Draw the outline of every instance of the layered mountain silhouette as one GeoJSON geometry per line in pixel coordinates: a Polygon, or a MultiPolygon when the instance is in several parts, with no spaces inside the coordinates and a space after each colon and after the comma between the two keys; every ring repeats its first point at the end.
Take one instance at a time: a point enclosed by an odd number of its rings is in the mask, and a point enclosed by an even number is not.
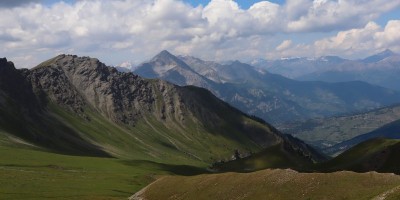
{"type": "MultiPolygon", "coordinates": [[[[131,73],[123,73],[105,65],[97,59],[72,55],[59,55],[31,69],[15,69],[13,63],[0,58],[0,133],[11,141],[29,148],[33,147],[47,151],[68,154],[114,157],[149,160],[167,163],[182,163],[191,162],[208,163],[229,157],[235,152],[252,153],[274,145],[285,145],[281,152],[293,153],[309,160],[314,159],[314,152],[306,145],[288,136],[284,135],[262,120],[248,116],[220,100],[205,89],[190,86],[180,87],[161,80],[147,80],[131,73]]],[[[181,65],[185,63],[178,60],[170,59],[166,51],[159,55],[169,62],[181,65]]],[[[193,70],[183,65],[182,70],[196,74],[193,70]]],[[[153,64],[165,65],[160,60],[156,59],[153,64]]],[[[159,73],[162,71],[155,71],[151,73],[159,73]]]]}
{"type": "Polygon", "coordinates": [[[295,58],[275,60],[263,60],[261,59],[253,61],[252,63],[259,68],[297,80],[314,81],[339,82],[350,81],[362,81],[388,88],[400,91],[400,84],[398,80],[400,73],[400,55],[388,49],[377,54],[369,56],[363,59],[357,60],[349,60],[334,56],[326,56],[315,59],[305,58],[295,58]]]}
{"type": "MultiPolygon", "coordinates": [[[[272,123],[277,124],[288,121],[335,115],[343,113],[366,110],[396,103],[400,101],[400,93],[392,90],[359,81],[336,83],[328,83],[316,81],[298,81],[286,78],[280,75],[270,73],[264,70],[260,70],[247,64],[236,61],[225,64],[220,64],[188,56],[183,56],[177,57],[164,50],[148,62],[144,63],[137,67],[134,73],[147,78],[159,78],[180,85],[193,85],[206,88],[212,91],[218,97],[243,111],[261,118],[272,123]]],[[[336,58],[328,58],[337,62],[342,62],[336,58]]]]}

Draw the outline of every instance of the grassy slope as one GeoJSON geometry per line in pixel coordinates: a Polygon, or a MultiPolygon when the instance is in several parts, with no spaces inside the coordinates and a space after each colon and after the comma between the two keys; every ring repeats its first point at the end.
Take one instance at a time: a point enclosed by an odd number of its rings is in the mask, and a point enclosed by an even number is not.
{"type": "MultiPolygon", "coordinates": [[[[239,113],[235,113],[220,121],[217,126],[207,126],[192,116],[186,116],[185,122],[171,121],[163,121],[152,115],[148,115],[138,120],[134,127],[112,122],[88,106],[84,111],[90,120],[87,120],[56,105],[50,104],[47,114],[38,116],[40,124],[35,121],[23,117],[16,112],[0,110],[4,120],[0,122],[0,128],[16,138],[20,137],[50,151],[66,154],[83,155],[88,155],[85,149],[85,145],[95,146],[114,157],[129,159],[149,160],[157,162],[187,164],[199,166],[206,166],[214,160],[231,157],[235,149],[257,152],[262,148],[245,136],[247,127],[243,127],[237,122],[242,122],[256,134],[264,134],[271,131],[268,127],[250,119],[239,113]],[[82,145],[77,149],[71,141],[77,141],[82,145]],[[39,141],[34,138],[39,135],[46,140],[39,141]],[[76,138],[67,141],[62,138],[76,138]],[[256,130],[265,130],[260,132],[256,130]]],[[[227,106],[222,110],[216,110],[221,117],[224,113],[233,113],[227,106]]],[[[218,109],[217,105],[210,104],[210,109],[218,109]]]]}
{"type": "MultiPolygon", "coordinates": [[[[134,127],[121,124],[116,124],[106,119],[99,114],[88,109],[86,112],[91,120],[87,121],[83,120],[75,115],[53,106],[54,115],[81,135],[85,139],[102,147],[105,151],[110,153],[116,157],[130,159],[150,160],[158,162],[188,164],[199,166],[205,166],[212,161],[232,155],[235,148],[242,147],[250,151],[259,151],[261,148],[250,141],[238,132],[238,129],[223,126],[218,129],[210,130],[197,122],[189,118],[183,124],[176,122],[165,123],[150,115],[137,121],[134,127]],[[233,140],[236,134],[239,140],[233,140]],[[226,135],[228,132],[232,137],[226,135]]],[[[248,120],[254,127],[264,127],[260,124],[245,118],[244,121],[248,120]]]]}
{"type": "Polygon", "coordinates": [[[323,171],[349,170],[362,172],[365,171],[391,172],[392,173],[400,174],[400,159],[398,156],[400,153],[400,140],[378,139],[380,138],[366,141],[357,145],[335,158],[325,163],[318,164],[316,168],[323,171]]]}
{"type": "Polygon", "coordinates": [[[205,173],[205,171],[195,167],[180,165],[169,165],[148,161],[134,160],[125,160],[110,158],[103,158],[71,156],[62,155],[40,151],[17,148],[4,144],[5,139],[2,138],[3,143],[0,147],[0,199],[45,199],[49,198],[62,199],[124,199],[156,179],[155,174],[174,174],[189,175],[205,173]]]}
{"type": "Polygon", "coordinates": [[[370,199],[393,189],[394,193],[388,194],[392,199],[400,198],[400,192],[397,188],[400,184],[400,177],[395,175],[387,174],[380,174],[372,172],[363,174],[351,172],[338,172],[326,174],[318,173],[300,173],[290,170],[265,170],[255,172],[242,174],[238,173],[230,173],[207,175],[202,175],[189,177],[173,176],[168,176],[161,178],[146,188],[140,196],[150,200],[155,199],[259,199],[282,199],[286,200],[291,199],[370,199]]]}

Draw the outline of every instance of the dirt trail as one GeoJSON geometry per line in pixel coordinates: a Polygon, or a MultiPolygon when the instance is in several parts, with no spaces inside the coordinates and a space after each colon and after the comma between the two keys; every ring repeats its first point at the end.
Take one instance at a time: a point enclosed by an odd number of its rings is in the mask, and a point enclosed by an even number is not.
{"type": "Polygon", "coordinates": [[[389,196],[392,194],[399,192],[400,192],[400,185],[398,186],[386,191],[372,199],[375,200],[384,200],[389,196]]]}
{"type": "Polygon", "coordinates": [[[165,177],[162,177],[158,179],[153,182],[142,189],[134,194],[130,197],[129,196],[128,200],[146,200],[146,198],[142,195],[146,192],[147,188],[152,187],[150,186],[157,182],[163,179],[165,177]]]}

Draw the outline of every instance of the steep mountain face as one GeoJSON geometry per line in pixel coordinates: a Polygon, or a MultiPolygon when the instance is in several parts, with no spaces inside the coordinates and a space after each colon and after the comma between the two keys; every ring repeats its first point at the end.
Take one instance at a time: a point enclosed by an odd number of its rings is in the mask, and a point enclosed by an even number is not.
{"type": "Polygon", "coordinates": [[[267,124],[251,118],[218,99],[206,90],[194,87],[181,87],[159,80],[145,80],[131,73],[122,73],[111,67],[107,67],[97,59],[67,55],[60,55],[45,62],[30,70],[16,70],[12,64],[3,59],[0,64],[0,98],[0,133],[14,141],[23,141],[44,149],[70,154],[107,156],[175,163],[208,163],[218,159],[228,157],[236,150],[244,152],[257,152],[272,145],[285,144],[297,148],[296,142],[287,139],[275,129],[267,124]]]}
{"type": "Polygon", "coordinates": [[[181,86],[188,85],[194,85],[208,89],[212,88],[213,82],[202,76],[188,66],[187,64],[171,54],[167,51],[164,50],[157,55],[148,62],[138,66],[134,71],[134,72],[140,76],[148,78],[160,78],[167,81],[174,80],[173,83],[181,86]]]}
{"type": "MultiPolygon", "coordinates": [[[[185,68],[190,67],[197,72],[197,75],[202,77],[203,82],[211,83],[205,85],[198,81],[185,82],[185,84],[205,87],[210,90],[221,99],[250,114],[258,116],[269,122],[276,124],[288,121],[335,115],[343,113],[372,109],[381,106],[399,102],[400,100],[400,93],[380,87],[374,86],[360,81],[341,83],[305,82],[292,80],[279,75],[269,73],[265,71],[259,70],[249,65],[235,61],[228,64],[217,64],[186,56],[182,57],[186,63],[185,68]],[[213,76],[208,76],[208,72],[212,72],[213,76]]],[[[155,78],[143,72],[147,69],[154,71],[155,68],[159,69],[163,68],[163,64],[151,62],[142,64],[140,69],[133,72],[148,78],[155,78]]],[[[164,75],[156,77],[178,84],[183,84],[182,80],[190,80],[187,74],[176,72],[180,74],[175,76],[167,76],[164,75]]],[[[159,71],[168,71],[171,65],[164,62],[165,69],[159,71]]],[[[175,60],[180,59],[170,54],[165,54],[170,57],[169,60],[175,60]]],[[[157,60],[162,59],[157,56],[152,60],[157,60]]]]}
{"type": "Polygon", "coordinates": [[[178,58],[184,62],[189,66],[195,71],[206,78],[214,82],[218,83],[222,83],[228,81],[219,76],[218,70],[223,66],[220,64],[215,62],[209,61],[204,61],[200,59],[190,56],[179,56],[176,58],[178,58]]]}
{"type": "MultiPolygon", "coordinates": [[[[80,136],[78,132],[71,128],[48,112],[46,107],[47,101],[45,95],[40,88],[34,88],[27,77],[32,73],[28,70],[16,70],[13,64],[5,59],[0,59],[0,131],[10,133],[5,136],[20,144],[20,137],[33,146],[38,145],[43,148],[58,152],[62,151],[71,154],[105,156],[109,155],[96,145],[86,141],[80,136]]],[[[60,93],[65,91],[59,91],[60,93]]]]}
{"type": "Polygon", "coordinates": [[[294,135],[296,137],[301,139],[314,146],[321,151],[329,155],[336,155],[356,144],[371,138],[372,137],[364,137],[370,135],[366,133],[381,133],[375,136],[376,137],[385,136],[385,134],[393,135],[399,133],[393,129],[387,132],[382,131],[381,127],[387,127],[384,125],[394,123],[396,120],[400,119],[400,104],[392,106],[381,108],[367,112],[336,117],[314,119],[283,124],[278,128],[286,133],[294,135]],[[355,138],[363,139],[362,141],[355,138]]]}
{"type": "Polygon", "coordinates": [[[177,58],[181,59],[184,62],[195,71],[207,78],[217,83],[242,83],[254,79],[258,80],[261,74],[264,74],[258,71],[254,70],[252,66],[236,61],[229,62],[225,64],[221,64],[211,61],[204,61],[200,59],[194,57],[188,56],[178,56],[177,58]]]}

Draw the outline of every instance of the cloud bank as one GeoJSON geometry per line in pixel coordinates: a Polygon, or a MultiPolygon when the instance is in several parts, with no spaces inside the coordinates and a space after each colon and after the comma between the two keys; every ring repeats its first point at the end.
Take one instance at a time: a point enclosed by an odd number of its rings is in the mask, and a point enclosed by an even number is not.
{"type": "Polygon", "coordinates": [[[399,20],[391,20],[383,28],[373,22],[382,14],[400,7],[400,1],[384,0],[313,0],[288,0],[282,5],[264,1],[256,3],[248,9],[242,9],[236,2],[229,0],[213,0],[207,5],[194,7],[187,3],[177,0],[113,0],[109,1],[91,0],[81,0],[71,4],[61,2],[48,6],[32,1],[4,1],[0,8],[0,45],[3,47],[0,54],[16,61],[18,66],[31,67],[39,61],[59,53],[70,53],[97,57],[111,64],[129,60],[138,62],[148,58],[164,48],[178,54],[189,54],[210,60],[243,59],[268,56],[275,57],[305,54],[313,56],[322,54],[355,55],[387,48],[400,51],[399,35],[400,29],[399,20]],[[314,34],[316,33],[336,34],[336,35],[317,40],[310,44],[284,37],[294,37],[298,34],[314,34]]]}

